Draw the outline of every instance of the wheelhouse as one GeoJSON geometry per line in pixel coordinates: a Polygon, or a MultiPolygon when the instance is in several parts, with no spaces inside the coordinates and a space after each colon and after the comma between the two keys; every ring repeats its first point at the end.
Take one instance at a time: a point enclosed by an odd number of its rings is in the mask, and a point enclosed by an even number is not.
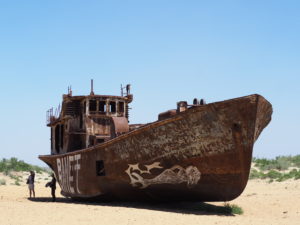
{"type": "Polygon", "coordinates": [[[72,96],[71,88],[70,87],[67,94],[63,95],[62,105],[57,108],[54,113],[53,108],[47,111],[47,124],[51,129],[51,154],[62,154],[87,148],[107,141],[129,131],[128,119],[129,115],[129,108],[128,104],[133,101],[133,95],[130,94],[130,86],[126,85],[126,95],[123,97],[123,88],[121,87],[122,92],[121,96],[101,95],[95,95],[92,87],[90,95],[84,96],[72,96]]]}

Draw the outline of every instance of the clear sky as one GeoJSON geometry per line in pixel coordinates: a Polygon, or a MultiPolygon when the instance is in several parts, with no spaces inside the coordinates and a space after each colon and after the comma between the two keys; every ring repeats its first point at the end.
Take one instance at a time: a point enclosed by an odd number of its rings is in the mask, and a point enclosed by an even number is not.
{"type": "Polygon", "coordinates": [[[294,155],[300,153],[299,117],[300,113],[300,1],[199,1],[154,0],[148,1],[99,1],[53,1],[4,1],[0,0],[0,98],[1,102],[0,121],[0,158],[15,157],[37,165],[45,165],[36,157],[50,152],[49,129],[46,125],[46,110],[59,104],[68,86],[72,85],[74,95],[88,94],[90,90],[90,79],[94,78],[94,91],[99,94],[120,94],[120,84],[131,83],[135,101],[131,104],[130,123],[141,123],[155,121],[158,113],[176,107],[176,101],[185,100],[191,102],[194,97],[205,98],[208,103],[256,93],[261,94],[273,104],[273,120],[263,132],[254,147],[254,156],[271,158],[280,155],[294,155]]]}

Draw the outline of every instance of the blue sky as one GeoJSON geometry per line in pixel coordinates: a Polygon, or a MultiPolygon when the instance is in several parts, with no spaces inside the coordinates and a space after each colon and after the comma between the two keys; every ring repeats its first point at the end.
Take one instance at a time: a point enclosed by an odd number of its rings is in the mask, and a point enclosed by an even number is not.
{"type": "Polygon", "coordinates": [[[254,148],[254,156],[263,157],[274,157],[278,155],[300,154],[299,134],[300,120],[299,92],[300,76],[300,3],[296,1],[166,1],[33,1],[0,1],[0,99],[2,104],[0,114],[1,136],[0,157],[8,158],[14,156],[34,164],[45,165],[36,158],[40,154],[48,154],[50,150],[49,129],[45,125],[45,113],[47,109],[60,103],[62,94],[67,92],[67,86],[72,85],[74,95],[89,94],[90,78],[94,79],[95,92],[99,94],[120,94],[120,84],[131,83],[135,101],[131,104],[130,122],[135,123],[149,122],[157,119],[158,113],[175,107],[177,101],[184,100],[191,102],[194,97],[203,98],[210,102],[223,100],[255,93],[261,94],[272,103],[274,112],[272,122],[262,133],[254,148]]]}

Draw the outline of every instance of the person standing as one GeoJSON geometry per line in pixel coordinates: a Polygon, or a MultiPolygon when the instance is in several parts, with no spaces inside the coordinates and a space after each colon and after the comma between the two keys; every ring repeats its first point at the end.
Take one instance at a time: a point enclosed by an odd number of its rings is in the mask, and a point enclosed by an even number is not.
{"type": "Polygon", "coordinates": [[[51,189],[52,201],[55,202],[56,200],[55,192],[56,188],[56,179],[54,173],[52,173],[51,178],[52,176],[52,180],[46,184],[46,187],[50,187],[51,189]]]}
{"type": "Polygon", "coordinates": [[[34,171],[30,171],[30,174],[27,180],[27,182],[29,190],[29,195],[31,199],[32,195],[35,199],[35,194],[34,183],[35,175],[34,171]]]}

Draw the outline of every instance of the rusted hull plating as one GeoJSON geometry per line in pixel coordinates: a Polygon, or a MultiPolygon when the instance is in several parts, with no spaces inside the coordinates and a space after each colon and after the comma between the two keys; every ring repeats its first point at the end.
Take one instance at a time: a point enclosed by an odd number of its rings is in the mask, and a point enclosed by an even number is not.
{"type": "Polygon", "coordinates": [[[271,104],[258,94],[244,97],[200,106],[195,106],[171,118],[153,123],[103,143],[90,148],[62,155],[40,156],[41,159],[51,166],[57,177],[64,196],[75,198],[82,198],[132,200],[181,200],[204,201],[229,201],[239,196],[247,184],[250,168],[253,146],[260,133],[271,120],[272,108],[271,104]]]}

